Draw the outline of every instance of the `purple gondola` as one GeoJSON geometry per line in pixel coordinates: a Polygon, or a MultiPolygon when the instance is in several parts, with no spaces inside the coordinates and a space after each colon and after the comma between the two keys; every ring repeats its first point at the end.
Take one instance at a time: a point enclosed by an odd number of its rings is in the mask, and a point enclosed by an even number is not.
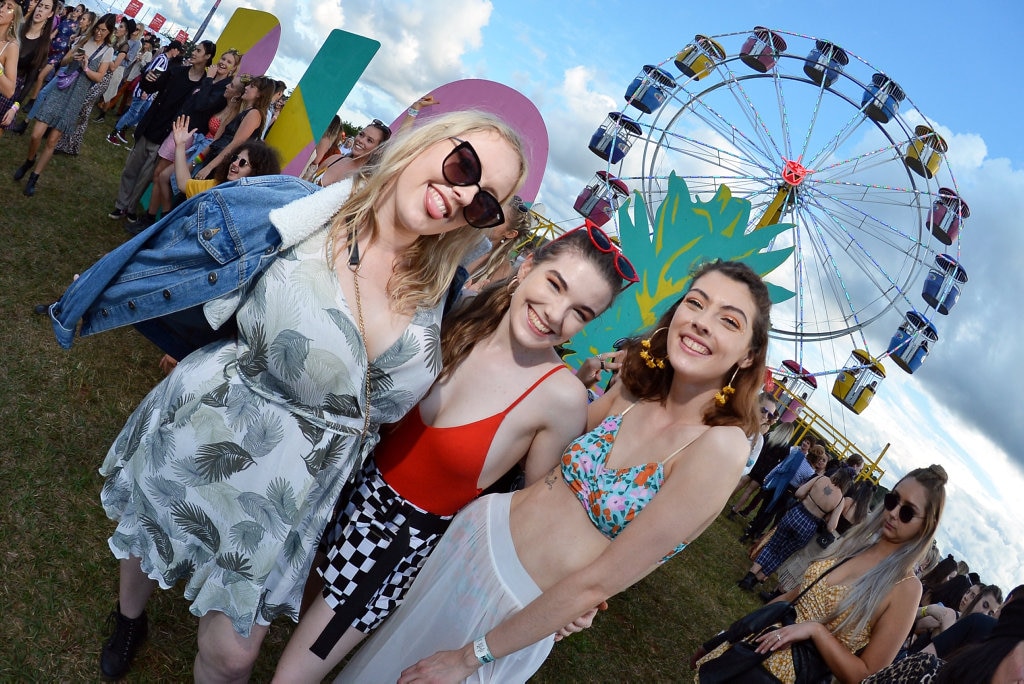
{"type": "Polygon", "coordinates": [[[761,73],[766,73],[774,67],[777,61],[777,56],[787,49],[787,43],[781,36],[762,26],[757,26],[741,47],[740,57],[742,62],[752,69],[761,73]]]}
{"type": "Polygon", "coordinates": [[[960,229],[962,220],[970,217],[970,210],[966,202],[953,190],[949,188],[940,188],[938,192],[938,198],[933,204],[927,218],[927,224],[936,238],[945,245],[949,246],[957,239],[960,229]]]}
{"type": "Polygon", "coordinates": [[[581,191],[574,204],[574,209],[584,217],[589,219],[599,227],[608,222],[619,205],[629,195],[629,190],[624,182],[605,171],[597,171],[594,180],[581,191]]]}

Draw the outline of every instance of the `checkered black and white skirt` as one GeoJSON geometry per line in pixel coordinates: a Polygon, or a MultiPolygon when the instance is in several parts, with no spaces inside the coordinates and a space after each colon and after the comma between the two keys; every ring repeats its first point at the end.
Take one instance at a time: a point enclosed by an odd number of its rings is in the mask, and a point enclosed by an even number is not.
{"type": "Polygon", "coordinates": [[[384,481],[371,457],[341,495],[347,501],[341,514],[327,527],[321,545],[327,556],[327,565],[317,569],[325,581],[324,598],[336,612],[352,616],[352,621],[345,623],[368,635],[399,605],[423,563],[434,548],[454,516],[439,516],[419,508],[403,498],[384,481]]]}

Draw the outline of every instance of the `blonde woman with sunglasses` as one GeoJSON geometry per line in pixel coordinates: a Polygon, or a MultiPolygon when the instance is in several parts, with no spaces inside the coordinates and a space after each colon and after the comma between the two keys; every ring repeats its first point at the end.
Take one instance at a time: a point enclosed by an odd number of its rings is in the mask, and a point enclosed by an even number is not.
{"type": "Polygon", "coordinates": [[[371,158],[371,154],[382,144],[386,142],[391,138],[392,132],[390,128],[378,119],[374,119],[371,123],[366,126],[354,137],[351,147],[348,151],[327,157],[323,159],[311,176],[311,183],[324,187],[356,175],[371,158]]]}
{"type": "MultiPolygon", "coordinates": [[[[800,683],[831,675],[844,684],[859,682],[891,663],[914,622],[923,588],[913,572],[914,564],[929,550],[944,507],[946,472],[940,465],[913,469],[897,483],[873,516],[830,547],[828,555],[808,565],[801,585],[775,600],[793,601],[804,587],[810,590],[796,605],[796,623],[767,630],[755,639],[756,649],[766,660],[740,676],[738,681],[800,683]]],[[[726,641],[697,662],[698,669],[723,654],[731,646],[726,641]]]]}
{"type": "MultiPolygon", "coordinates": [[[[192,613],[200,617],[194,675],[198,682],[246,681],[271,622],[281,615],[296,619],[317,542],[344,484],[374,449],[380,424],[396,422],[426,393],[440,369],[440,312],[457,264],[479,235],[472,226],[502,221],[500,206],[521,186],[527,171],[520,138],[502,122],[484,114],[464,113],[439,118],[386,151],[374,173],[349,188],[341,186],[309,194],[270,213],[270,222],[283,238],[281,251],[241,300],[235,316],[238,331],[185,357],[132,414],[100,469],[107,478],[101,496],[107,515],[119,523],[108,544],[120,563],[119,605],[111,616],[116,628],[100,655],[104,678],[123,678],[147,632],[146,604],[153,590],[181,582],[192,613]],[[477,162],[447,169],[455,135],[467,142],[461,152],[477,162]]],[[[275,178],[245,179],[215,191],[230,210],[233,189],[244,197],[275,178]]],[[[245,220],[247,207],[235,205],[239,221],[245,220]]]]}
{"type": "Polygon", "coordinates": [[[341,682],[491,681],[524,682],[542,665],[558,633],[576,631],[576,618],[589,618],[597,605],[648,575],[701,533],[716,517],[739,477],[758,424],[757,394],[763,383],[770,303],[766,285],[748,266],[733,262],[714,262],[695,271],[686,294],[661,317],[651,332],[625,344],[622,379],[588,408],[588,433],[573,442],[560,456],[560,464],[531,486],[514,494],[493,494],[477,500],[459,513],[412,586],[405,602],[342,671],[341,682]]]}

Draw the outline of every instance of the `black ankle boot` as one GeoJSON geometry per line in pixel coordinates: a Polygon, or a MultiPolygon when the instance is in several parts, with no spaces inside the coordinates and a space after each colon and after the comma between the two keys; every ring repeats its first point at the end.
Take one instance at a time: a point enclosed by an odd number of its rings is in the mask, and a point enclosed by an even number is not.
{"type": "Polygon", "coordinates": [[[108,629],[113,622],[113,633],[104,644],[101,654],[101,677],[105,680],[109,681],[122,679],[128,672],[132,662],[138,650],[145,641],[148,633],[148,621],[145,611],[139,617],[132,619],[128,618],[121,614],[118,606],[110,614],[107,621],[108,629]]]}
{"type": "Polygon", "coordinates": [[[23,192],[24,195],[30,197],[35,194],[36,184],[40,176],[36,173],[31,173],[29,176],[24,189],[23,192]]]}
{"type": "Polygon", "coordinates": [[[13,179],[16,181],[20,181],[25,175],[31,169],[35,162],[35,159],[26,159],[24,163],[15,170],[13,174],[13,179]]]}
{"type": "Polygon", "coordinates": [[[742,579],[737,582],[737,586],[747,591],[752,591],[754,587],[758,582],[755,573],[748,572],[742,579]]]}

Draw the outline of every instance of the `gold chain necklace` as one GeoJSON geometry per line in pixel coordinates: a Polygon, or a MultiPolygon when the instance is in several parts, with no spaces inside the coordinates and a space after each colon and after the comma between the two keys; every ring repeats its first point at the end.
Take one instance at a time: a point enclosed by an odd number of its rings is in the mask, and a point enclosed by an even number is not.
{"type": "MultiPolygon", "coordinates": [[[[355,235],[353,233],[349,250],[348,270],[353,274],[357,324],[366,360],[366,370],[364,388],[364,423],[360,438],[364,438],[369,434],[371,399],[370,359],[368,349],[359,282],[359,273],[361,262],[355,235]]],[[[327,254],[331,256],[329,261],[331,272],[335,271],[335,259],[333,247],[333,238],[329,236],[327,244],[327,254]]]]}

